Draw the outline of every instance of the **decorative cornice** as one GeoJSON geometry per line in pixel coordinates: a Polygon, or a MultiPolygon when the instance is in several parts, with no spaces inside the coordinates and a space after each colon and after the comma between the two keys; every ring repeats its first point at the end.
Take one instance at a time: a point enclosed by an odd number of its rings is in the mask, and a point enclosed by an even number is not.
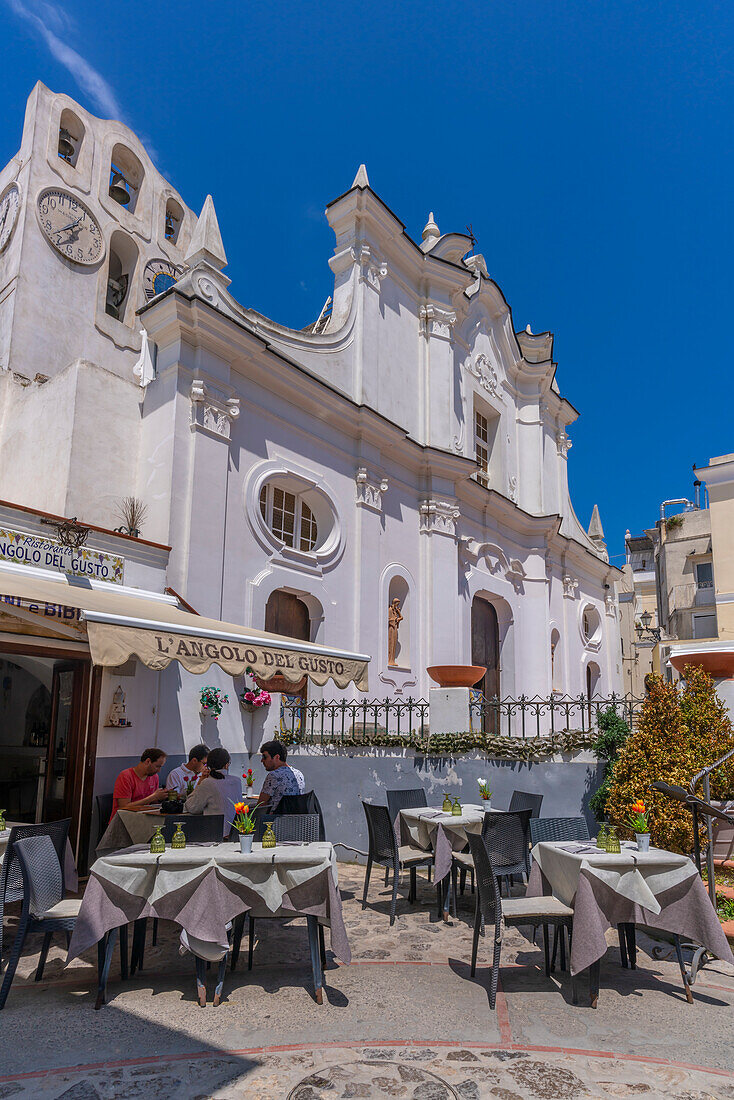
{"type": "Polygon", "coordinates": [[[444,500],[438,500],[430,498],[420,502],[420,532],[426,534],[436,534],[445,535],[453,538],[456,534],[456,522],[460,516],[460,511],[454,503],[444,500]]]}
{"type": "Polygon", "coordinates": [[[572,446],[572,441],[566,432],[562,428],[556,435],[557,454],[567,459],[568,453],[572,446]]]}
{"type": "Polygon", "coordinates": [[[382,512],[382,495],[388,490],[388,480],[384,476],[379,479],[369,477],[367,467],[358,467],[355,477],[356,487],[356,502],[358,506],[366,507],[378,512],[382,512]]]}
{"type": "Polygon", "coordinates": [[[440,337],[446,339],[451,339],[451,331],[457,319],[456,312],[443,309],[430,303],[420,306],[419,316],[425,331],[427,335],[440,337]]]}
{"type": "Polygon", "coordinates": [[[192,382],[190,397],[192,405],[191,412],[191,430],[203,430],[224,439],[230,439],[231,424],[240,414],[240,398],[217,396],[208,388],[202,379],[195,378],[192,382]]]}

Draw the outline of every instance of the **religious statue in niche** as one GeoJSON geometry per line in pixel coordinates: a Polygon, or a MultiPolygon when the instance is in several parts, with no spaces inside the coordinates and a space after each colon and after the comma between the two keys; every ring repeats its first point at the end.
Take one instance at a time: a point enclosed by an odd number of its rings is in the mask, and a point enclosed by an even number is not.
{"type": "Polygon", "coordinates": [[[401,611],[401,602],[399,598],[395,596],[390,604],[388,612],[388,666],[392,667],[396,667],[397,659],[399,624],[404,620],[401,611]]]}
{"type": "Polygon", "coordinates": [[[112,703],[105,724],[108,727],[128,727],[132,725],[131,721],[126,718],[126,710],[125,693],[119,684],[113,695],[112,703]]]}

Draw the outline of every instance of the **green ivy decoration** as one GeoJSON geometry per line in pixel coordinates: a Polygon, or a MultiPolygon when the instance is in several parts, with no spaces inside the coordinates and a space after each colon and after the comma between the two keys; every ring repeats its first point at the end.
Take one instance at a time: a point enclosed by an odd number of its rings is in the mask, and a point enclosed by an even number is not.
{"type": "Polygon", "coordinates": [[[287,746],[315,744],[336,747],[351,747],[364,748],[375,747],[410,748],[423,755],[455,755],[479,750],[488,757],[500,759],[536,762],[559,753],[571,754],[591,747],[596,737],[594,732],[568,730],[541,737],[521,738],[487,735],[481,732],[462,732],[442,734],[421,733],[419,729],[400,735],[380,730],[374,732],[355,733],[350,732],[338,737],[312,738],[298,730],[281,733],[280,738],[287,746]]]}

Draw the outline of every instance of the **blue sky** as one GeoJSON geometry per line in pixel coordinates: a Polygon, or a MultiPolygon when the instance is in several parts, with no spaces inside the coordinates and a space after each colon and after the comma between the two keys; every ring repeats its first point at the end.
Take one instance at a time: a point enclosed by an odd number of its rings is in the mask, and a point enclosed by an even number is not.
{"type": "Polygon", "coordinates": [[[729,3],[627,0],[467,0],[463,4],[309,2],[123,3],[0,0],[0,22],[6,62],[0,71],[1,163],[17,152],[26,97],[38,78],[104,116],[117,114],[148,143],[159,166],[195,209],[213,193],[238,299],[285,323],[301,327],[316,316],[332,286],[327,262],[334,241],[322,213],[327,202],[349,187],[359,162],[366,161],[371,184],[417,239],[431,209],[443,233],[473,224],[478,246],[512,308],[516,328],[554,331],[560,389],[582,414],[572,430],[569,472],[575,508],[584,525],[598,502],[614,561],[621,563],[624,531],[652,525],[664,498],[691,495],[691,465],[734,450],[731,426],[732,369],[726,337],[731,325],[733,218],[734,7],[729,3]]]}

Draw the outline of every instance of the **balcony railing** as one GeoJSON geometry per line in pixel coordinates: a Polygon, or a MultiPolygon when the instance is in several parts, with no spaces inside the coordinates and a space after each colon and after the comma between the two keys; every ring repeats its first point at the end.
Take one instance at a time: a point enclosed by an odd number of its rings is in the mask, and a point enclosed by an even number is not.
{"type": "MultiPolygon", "coordinates": [[[[430,704],[423,699],[352,701],[347,700],[310,702],[284,696],[281,705],[281,732],[293,743],[321,745],[402,745],[406,747],[430,746],[430,704]]],[[[640,712],[644,699],[628,695],[611,695],[607,697],[565,696],[558,695],[484,700],[478,691],[470,706],[470,731],[459,730],[455,733],[471,732],[522,739],[571,731],[590,733],[597,729],[600,714],[610,707],[631,726],[640,712]]]]}
{"type": "Polygon", "coordinates": [[[715,602],[715,593],[712,581],[698,583],[694,582],[673,586],[668,593],[668,601],[669,613],[694,609],[703,606],[713,606],[715,602]]]}

